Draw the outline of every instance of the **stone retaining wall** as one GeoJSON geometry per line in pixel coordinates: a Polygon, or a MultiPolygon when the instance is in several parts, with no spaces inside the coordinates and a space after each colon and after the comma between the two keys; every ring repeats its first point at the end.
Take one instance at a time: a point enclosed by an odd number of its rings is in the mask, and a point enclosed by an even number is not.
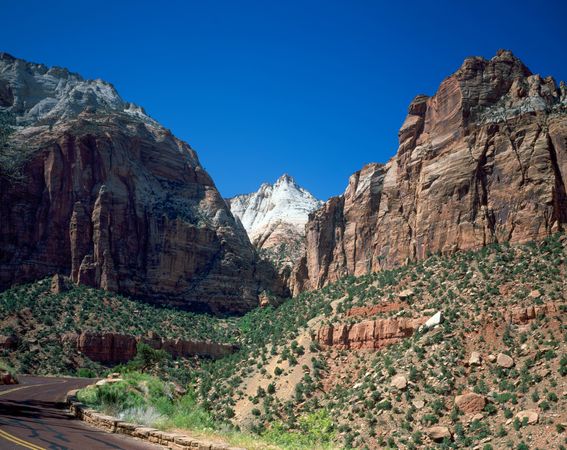
{"type": "Polygon", "coordinates": [[[99,413],[93,409],[89,408],[78,400],[77,395],[78,390],[73,390],[67,393],[66,401],[70,411],[73,416],[95,427],[111,433],[118,433],[141,439],[156,444],[162,445],[171,450],[246,450],[240,448],[228,446],[229,445],[210,442],[179,433],[167,432],[156,429],[122,421],[117,418],[99,413]]]}

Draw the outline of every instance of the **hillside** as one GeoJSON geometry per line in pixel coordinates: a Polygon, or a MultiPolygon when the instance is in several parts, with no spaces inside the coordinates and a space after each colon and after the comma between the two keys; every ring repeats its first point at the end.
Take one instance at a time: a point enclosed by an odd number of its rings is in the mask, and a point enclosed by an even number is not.
{"type": "Polygon", "coordinates": [[[432,255],[422,261],[360,277],[346,277],[317,291],[305,292],[278,307],[268,306],[250,312],[242,317],[225,319],[147,305],[103,291],[79,286],[55,294],[49,280],[8,290],[0,295],[1,336],[17,336],[17,348],[3,350],[2,360],[22,372],[45,373],[75,373],[79,368],[101,373],[106,369],[66,346],[61,337],[69,332],[93,330],[144,335],[151,332],[164,336],[239,344],[239,351],[218,360],[177,359],[160,368],[162,376],[185,383],[196,392],[197,402],[221,430],[223,422],[261,435],[267,441],[285,448],[341,447],[352,448],[531,448],[560,448],[567,422],[567,365],[566,290],[567,236],[558,233],[542,242],[516,246],[492,244],[476,252],[458,252],[450,256],[432,255]],[[440,323],[421,328],[440,313],[440,323]]]}
{"type": "Polygon", "coordinates": [[[300,432],[304,418],[312,414],[330,417],[335,425],[330,435],[349,448],[421,448],[439,445],[446,448],[557,448],[564,440],[563,431],[567,422],[567,371],[565,315],[566,236],[557,235],[542,242],[519,246],[491,245],[477,252],[459,252],[451,256],[435,256],[397,269],[356,277],[349,276],[320,290],[301,294],[276,309],[269,307],[254,311],[238,320],[243,350],[222,360],[206,364],[194,382],[202,400],[218,417],[267,435],[279,429],[300,432]],[[421,331],[416,328],[440,311],[442,323],[421,331]],[[329,327],[339,331],[328,341],[329,327]]]}
{"type": "MultiPolygon", "coordinates": [[[[95,363],[79,352],[66,337],[72,334],[85,332],[110,334],[117,333],[139,336],[157,335],[163,338],[230,343],[237,342],[234,327],[230,325],[230,319],[225,320],[202,314],[197,314],[148,304],[102,290],[69,284],[68,289],[54,292],[50,278],[30,284],[18,286],[0,293],[0,356],[20,373],[75,375],[79,369],[88,368],[101,375],[108,366],[95,363]]],[[[177,377],[186,378],[183,374],[177,372],[177,377]]]]}

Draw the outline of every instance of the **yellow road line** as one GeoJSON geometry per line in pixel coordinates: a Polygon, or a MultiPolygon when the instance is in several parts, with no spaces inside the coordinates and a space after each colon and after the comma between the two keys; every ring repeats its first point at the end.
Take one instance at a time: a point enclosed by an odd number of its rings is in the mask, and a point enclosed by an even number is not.
{"type": "Polygon", "coordinates": [[[4,391],[2,391],[0,392],[0,396],[7,395],[5,394],[11,393],[16,391],[33,387],[38,385],[25,385],[27,386],[22,386],[4,391]]]}
{"type": "Polygon", "coordinates": [[[61,380],[63,381],[59,381],[45,384],[39,384],[27,385],[14,388],[6,390],[7,391],[0,391],[0,396],[2,396],[19,390],[26,389],[34,387],[43,387],[52,385],[57,384],[63,384],[67,383],[67,380],[61,380]]]}
{"type": "Polygon", "coordinates": [[[8,441],[16,444],[23,447],[27,448],[31,450],[47,450],[43,448],[12,435],[3,430],[0,430],[0,438],[2,438],[8,441]]]}
{"type": "MultiPolygon", "coordinates": [[[[0,437],[8,441],[16,444],[22,447],[32,450],[47,450],[41,447],[17,437],[5,431],[0,429],[0,437]]],[[[42,387],[55,384],[63,384],[67,382],[66,380],[61,381],[53,383],[43,384],[44,385],[39,384],[27,385],[14,388],[4,391],[0,391],[0,396],[2,396],[16,391],[34,387],[42,387]]]]}

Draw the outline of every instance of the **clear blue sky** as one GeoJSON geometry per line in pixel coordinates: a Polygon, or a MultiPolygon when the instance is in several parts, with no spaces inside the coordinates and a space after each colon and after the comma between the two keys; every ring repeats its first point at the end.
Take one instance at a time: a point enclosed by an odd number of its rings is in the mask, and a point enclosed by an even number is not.
{"type": "Polygon", "coordinates": [[[567,81],[567,1],[427,1],[299,0],[121,1],[69,1],[1,0],[0,49],[22,58],[51,65],[64,66],[89,78],[102,78],[114,84],[125,99],[141,105],[154,117],[195,148],[224,196],[255,190],[262,181],[273,181],[286,171],[321,199],[343,192],[350,174],[369,162],[385,162],[396,152],[398,128],[403,121],[409,102],[418,93],[433,94],[444,77],[456,70],[467,55],[493,56],[499,48],[509,48],[535,72],[567,81]]]}

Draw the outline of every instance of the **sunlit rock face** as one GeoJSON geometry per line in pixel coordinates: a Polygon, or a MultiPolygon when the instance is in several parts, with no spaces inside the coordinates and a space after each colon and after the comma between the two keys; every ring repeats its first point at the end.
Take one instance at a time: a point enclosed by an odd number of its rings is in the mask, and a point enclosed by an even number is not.
{"type": "Polygon", "coordinates": [[[242,224],[246,230],[253,244],[262,250],[276,262],[290,267],[304,251],[305,226],[308,220],[309,214],[321,206],[323,202],[317,199],[305,189],[300,186],[291,176],[284,174],[273,184],[264,183],[256,192],[236,196],[227,200],[233,214],[242,224]]]}
{"type": "Polygon", "coordinates": [[[370,164],[351,176],[345,193],[328,201],[312,215],[306,227],[306,253],[295,269],[290,282],[293,292],[318,288],[345,275],[359,275],[388,268],[438,252],[446,253],[477,248],[490,243],[507,241],[517,243],[541,238],[564,228],[567,218],[567,201],[565,181],[567,176],[567,88],[563,82],[558,86],[552,78],[532,74],[526,66],[509,51],[500,51],[490,60],[478,57],[467,58],[457,71],[443,81],[434,97],[417,96],[410,105],[408,114],[399,132],[399,146],[396,156],[386,164],[370,164]]]}
{"type": "Polygon", "coordinates": [[[193,149],[144,113],[142,109],[123,100],[111,85],[99,80],[86,80],[64,69],[47,67],[0,54],[0,110],[11,114],[16,129],[13,145],[32,152],[24,167],[24,183],[0,179],[0,288],[58,273],[68,275],[76,282],[127,294],[159,303],[218,313],[244,312],[258,305],[258,294],[266,290],[279,294],[283,293],[272,268],[259,259],[242,226],[237,223],[193,149]]]}

